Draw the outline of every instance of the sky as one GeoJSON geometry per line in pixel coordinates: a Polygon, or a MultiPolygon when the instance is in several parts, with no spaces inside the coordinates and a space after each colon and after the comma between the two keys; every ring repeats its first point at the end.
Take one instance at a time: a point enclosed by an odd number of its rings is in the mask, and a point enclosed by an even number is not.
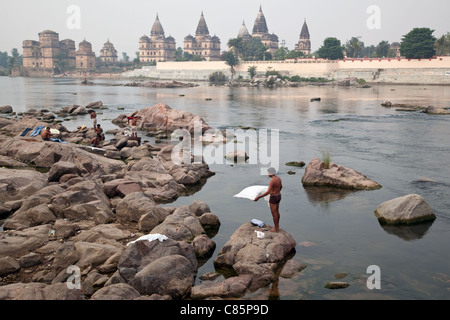
{"type": "Polygon", "coordinates": [[[133,59],[138,48],[139,38],[144,35],[149,35],[157,14],[167,36],[175,37],[177,47],[183,47],[184,37],[190,34],[194,36],[202,11],[206,20],[211,36],[216,35],[221,39],[221,50],[226,50],[228,40],[236,37],[244,21],[250,33],[261,6],[267,22],[270,33],[278,35],[280,43],[284,40],[285,46],[293,50],[299,38],[303,23],[306,19],[310,33],[313,51],[318,50],[326,37],[336,37],[344,43],[354,37],[360,37],[366,46],[375,45],[384,40],[391,42],[400,42],[402,37],[416,27],[427,27],[435,30],[434,34],[437,38],[450,31],[450,0],[444,0],[340,0],[327,0],[315,1],[293,0],[137,0],[120,1],[106,0],[18,0],[12,1],[0,0],[0,51],[9,51],[17,47],[22,54],[22,40],[38,40],[38,33],[45,30],[51,30],[59,33],[60,40],[69,38],[75,41],[77,49],[79,43],[85,39],[91,43],[97,56],[108,38],[113,44],[121,57],[124,51],[133,59]]]}

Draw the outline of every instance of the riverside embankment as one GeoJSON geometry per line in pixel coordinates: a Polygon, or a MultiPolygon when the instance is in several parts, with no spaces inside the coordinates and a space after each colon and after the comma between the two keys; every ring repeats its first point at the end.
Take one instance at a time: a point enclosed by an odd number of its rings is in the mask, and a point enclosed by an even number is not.
{"type": "MultiPolygon", "coordinates": [[[[383,59],[368,58],[362,59],[349,59],[334,61],[318,59],[306,59],[286,61],[265,61],[243,62],[235,67],[235,78],[241,77],[245,79],[249,79],[248,68],[255,65],[257,74],[265,74],[268,70],[275,71],[287,76],[316,77],[338,80],[354,77],[373,83],[398,84],[421,84],[446,85],[450,84],[450,56],[428,59],[407,59],[403,58],[383,59]]],[[[123,73],[123,77],[145,77],[163,80],[207,81],[210,74],[219,71],[231,78],[231,69],[224,61],[217,62],[158,62],[156,66],[146,67],[123,73]]]]}

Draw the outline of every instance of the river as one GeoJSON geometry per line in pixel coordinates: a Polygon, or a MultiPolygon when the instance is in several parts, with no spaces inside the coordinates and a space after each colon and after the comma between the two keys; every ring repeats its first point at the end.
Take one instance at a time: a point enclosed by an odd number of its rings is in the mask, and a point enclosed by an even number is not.
{"type": "MultiPolygon", "coordinates": [[[[0,105],[11,105],[17,113],[32,108],[58,109],[73,104],[83,105],[100,100],[109,108],[99,112],[99,123],[106,129],[116,128],[111,122],[117,115],[164,103],[175,109],[186,110],[200,116],[212,127],[231,130],[241,125],[279,133],[279,174],[284,184],[280,227],[290,233],[297,243],[294,259],[308,266],[299,275],[291,279],[283,279],[267,288],[260,289],[247,295],[243,299],[320,300],[385,299],[450,299],[450,293],[450,170],[449,161],[450,141],[450,116],[430,115],[418,112],[402,112],[380,106],[382,101],[388,100],[394,103],[407,103],[424,106],[450,107],[450,91],[448,86],[407,86],[381,85],[370,88],[310,86],[306,87],[269,89],[211,87],[205,84],[193,88],[161,89],[113,86],[124,82],[109,80],[95,80],[93,85],[82,85],[79,79],[40,79],[0,77],[0,105]],[[287,161],[303,161],[307,163],[314,157],[319,157],[323,148],[331,149],[332,161],[359,171],[384,187],[373,191],[345,192],[326,192],[322,190],[306,190],[300,182],[305,169],[285,166],[287,161]],[[434,222],[410,227],[386,227],[379,224],[374,211],[382,202],[412,193],[420,194],[427,200],[437,218],[434,222]],[[366,281],[373,279],[369,266],[379,266],[380,289],[370,289],[366,281]],[[351,285],[347,289],[333,290],[323,288],[328,281],[344,281],[351,285]],[[321,102],[309,102],[312,97],[321,97],[321,102]],[[286,174],[290,170],[296,174],[286,174]]],[[[270,210],[264,201],[256,202],[232,197],[247,186],[268,184],[269,178],[260,174],[261,164],[233,164],[217,162],[209,166],[216,173],[195,195],[180,198],[169,206],[189,204],[195,200],[204,200],[221,220],[220,230],[214,238],[217,248],[211,259],[199,268],[198,276],[214,270],[213,261],[220,249],[239,226],[255,218],[272,225],[270,210]]],[[[87,114],[62,123],[70,130],[90,122],[87,114]]]]}

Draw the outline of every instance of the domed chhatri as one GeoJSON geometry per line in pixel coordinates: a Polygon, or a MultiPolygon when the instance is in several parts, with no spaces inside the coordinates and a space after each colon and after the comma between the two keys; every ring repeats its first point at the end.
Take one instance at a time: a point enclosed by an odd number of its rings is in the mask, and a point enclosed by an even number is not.
{"type": "Polygon", "coordinates": [[[216,36],[211,37],[209,31],[203,12],[202,13],[196,30],[195,37],[191,35],[186,36],[184,40],[184,52],[192,55],[201,57],[204,61],[220,61],[220,50],[221,44],[220,39],[216,36]]]}
{"type": "Polygon", "coordinates": [[[153,25],[150,33],[150,37],[145,35],[140,38],[139,47],[139,58],[141,63],[164,61],[172,61],[175,59],[176,43],[174,38],[170,36],[166,38],[164,30],[161,23],[158,15],[157,15],[153,25]]]}

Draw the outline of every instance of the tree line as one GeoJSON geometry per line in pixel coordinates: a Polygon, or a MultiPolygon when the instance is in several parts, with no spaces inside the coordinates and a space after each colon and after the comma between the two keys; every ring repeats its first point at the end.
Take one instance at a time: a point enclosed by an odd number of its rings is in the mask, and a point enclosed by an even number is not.
{"type": "Polygon", "coordinates": [[[7,51],[3,52],[0,51],[0,76],[5,76],[11,74],[11,70],[15,67],[19,67],[22,66],[23,62],[23,57],[19,52],[17,48],[15,48],[11,50],[11,55],[9,55],[7,51]]]}
{"type": "MultiPolygon", "coordinates": [[[[321,47],[309,57],[313,57],[334,60],[343,59],[345,55],[352,58],[361,58],[365,57],[374,58],[392,58],[396,57],[396,53],[388,41],[382,41],[377,45],[366,46],[360,37],[353,37],[344,44],[338,39],[334,37],[328,37],[324,41],[321,47]]],[[[403,36],[400,45],[400,55],[406,58],[411,59],[430,58],[436,55],[450,55],[450,33],[443,35],[438,39],[433,35],[434,31],[428,28],[415,28],[407,34],[403,36]]],[[[303,53],[283,47],[279,48],[273,55],[267,52],[267,47],[263,44],[259,38],[251,38],[251,40],[245,41],[241,38],[229,39],[228,45],[230,51],[224,52],[222,58],[229,66],[234,66],[240,61],[284,60],[304,57],[303,53]]]]}
{"type": "MultiPolygon", "coordinates": [[[[450,55],[450,33],[445,34],[438,39],[433,35],[434,31],[429,28],[415,28],[407,34],[403,36],[400,45],[400,56],[411,59],[431,58],[436,55],[450,55]]],[[[373,57],[378,58],[391,57],[395,57],[395,53],[391,50],[390,45],[387,41],[382,41],[376,47],[372,46],[366,48],[359,37],[353,37],[344,45],[336,38],[330,37],[325,39],[323,44],[316,53],[318,57],[332,60],[343,59],[345,50],[347,57],[357,58],[364,57],[373,57]]]]}

